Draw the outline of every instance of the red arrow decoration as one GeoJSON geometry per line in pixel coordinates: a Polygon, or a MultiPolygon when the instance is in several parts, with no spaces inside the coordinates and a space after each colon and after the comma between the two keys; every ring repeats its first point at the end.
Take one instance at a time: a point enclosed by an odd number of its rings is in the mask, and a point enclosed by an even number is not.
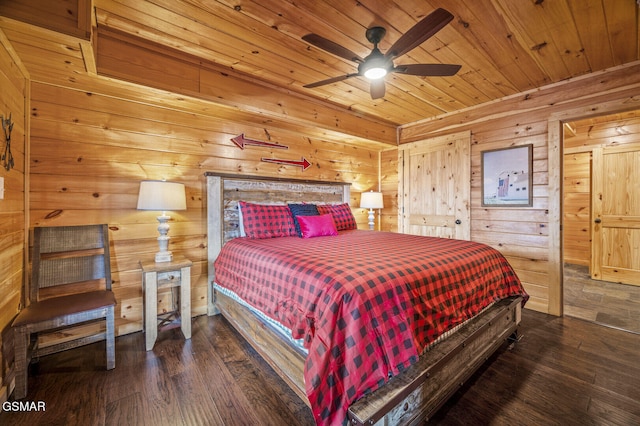
{"type": "Polygon", "coordinates": [[[261,141],[248,138],[245,137],[244,133],[231,139],[239,148],[244,149],[245,146],[250,145],[257,146],[274,148],[279,149],[288,149],[288,147],[277,143],[271,142],[261,141]]]}
{"type": "Polygon", "coordinates": [[[289,165],[301,167],[303,172],[305,170],[312,165],[303,156],[301,161],[292,160],[278,159],[262,157],[260,161],[278,164],[289,165]]]}

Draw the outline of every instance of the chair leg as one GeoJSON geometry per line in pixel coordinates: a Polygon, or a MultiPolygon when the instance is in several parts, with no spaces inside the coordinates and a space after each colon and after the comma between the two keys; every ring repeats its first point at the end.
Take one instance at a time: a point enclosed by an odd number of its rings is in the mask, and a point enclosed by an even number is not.
{"type": "Polygon", "coordinates": [[[106,318],[106,350],[107,370],[115,368],[115,331],[114,310],[114,306],[108,307],[106,318]]]}
{"type": "Polygon", "coordinates": [[[28,376],[28,361],[27,354],[29,343],[30,334],[23,327],[19,327],[14,330],[14,353],[15,375],[15,382],[14,399],[21,399],[27,396],[28,376]]]}

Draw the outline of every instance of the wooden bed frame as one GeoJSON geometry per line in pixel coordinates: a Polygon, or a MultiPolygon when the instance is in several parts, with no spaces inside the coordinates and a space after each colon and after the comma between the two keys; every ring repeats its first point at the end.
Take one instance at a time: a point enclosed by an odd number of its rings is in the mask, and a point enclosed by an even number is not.
{"type": "MultiPolygon", "coordinates": [[[[522,297],[511,297],[495,304],[464,324],[454,333],[434,346],[401,375],[393,378],[384,386],[354,403],[349,409],[348,418],[352,425],[380,425],[418,424],[431,417],[472,374],[516,331],[521,319],[522,297]]],[[[350,184],[326,182],[281,179],[206,173],[207,186],[208,246],[208,315],[222,314],[303,400],[308,403],[304,381],[304,353],[282,338],[281,334],[256,316],[246,307],[213,289],[215,274],[212,265],[225,242],[240,235],[237,202],[241,200],[252,202],[280,204],[288,202],[302,202],[327,203],[350,202],[350,184]]]]}

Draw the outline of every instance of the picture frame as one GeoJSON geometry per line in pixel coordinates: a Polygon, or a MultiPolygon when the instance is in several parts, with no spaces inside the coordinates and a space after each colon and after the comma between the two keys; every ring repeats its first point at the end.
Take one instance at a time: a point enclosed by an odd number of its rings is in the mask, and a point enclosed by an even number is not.
{"type": "Polygon", "coordinates": [[[481,151],[482,201],[482,207],[533,207],[533,162],[532,158],[533,144],[528,144],[505,148],[481,151]]]}

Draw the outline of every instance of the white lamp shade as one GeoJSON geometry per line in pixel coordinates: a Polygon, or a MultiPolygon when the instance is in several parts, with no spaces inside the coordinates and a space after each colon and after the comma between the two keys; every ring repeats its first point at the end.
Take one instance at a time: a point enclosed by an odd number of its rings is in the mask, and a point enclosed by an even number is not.
{"type": "Polygon", "coordinates": [[[383,197],[381,192],[375,192],[371,191],[369,192],[365,192],[361,194],[360,208],[375,209],[379,209],[384,208],[383,201],[383,197]]]}
{"type": "Polygon", "coordinates": [[[164,181],[157,181],[151,180],[149,181],[141,181],[140,186],[137,208],[139,210],[171,211],[186,210],[186,203],[185,188],[184,184],[180,183],[164,181]]]}

